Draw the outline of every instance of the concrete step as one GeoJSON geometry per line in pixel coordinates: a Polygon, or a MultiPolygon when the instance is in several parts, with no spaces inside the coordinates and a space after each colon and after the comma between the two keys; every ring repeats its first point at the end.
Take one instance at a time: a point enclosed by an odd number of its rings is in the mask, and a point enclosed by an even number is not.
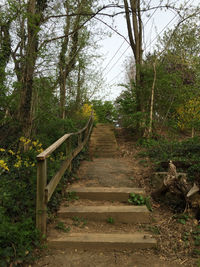
{"type": "Polygon", "coordinates": [[[121,250],[128,249],[141,249],[154,248],[157,244],[155,239],[151,235],[138,233],[130,234],[131,233],[125,234],[110,234],[88,233],[63,233],[58,236],[53,238],[49,237],[47,243],[49,248],[60,249],[72,248],[75,249],[111,249],[109,250],[117,249],[121,250]]]}
{"type": "Polygon", "coordinates": [[[97,150],[103,149],[107,149],[116,150],[117,148],[117,146],[113,144],[114,145],[108,145],[108,146],[103,144],[101,145],[91,145],[90,144],[89,149],[99,149],[97,150]]]}
{"type": "Polygon", "coordinates": [[[114,154],[118,151],[115,149],[116,150],[112,149],[100,148],[102,149],[98,148],[95,148],[97,149],[91,149],[90,152],[92,153],[96,153],[97,155],[102,154],[114,154]]]}
{"type": "Polygon", "coordinates": [[[116,158],[117,157],[117,153],[112,153],[104,152],[106,153],[100,152],[102,153],[96,152],[97,153],[90,152],[91,156],[95,158],[106,158],[104,159],[109,158],[116,158]]]}
{"type": "Polygon", "coordinates": [[[134,205],[126,206],[108,206],[104,205],[106,206],[72,206],[68,207],[62,206],[58,212],[58,216],[63,219],[66,218],[80,217],[88,220],[99,221],[105,221],[109,218],[111,218],[115,221],[117,222],[130,223],[149,223],[150,219],[149,212],[146,206],[132,206],[134,205]]]}
{"type": "Polygon", "coordinates": [[[131,188],[123,187],[119,188],[101,187],[77,187],[73,186],[66,191],[71,192],[76,192],[76,195],[81,199],[98,200],[115,201],[124,202],[128,200],[130,193],[134,193],[139,194],[144,196],[145,195],[145,191],[141,188],[131,188]]]}
{"type": "Polygon", "coordinates": [[[117,144],[115,142],[111,143],[110,142],[108,143],[101,142],[97,142],[90,145],[91,146],[99,146],[112,147],[117,147],[117,144]]]}
{"type": "Polygon", "coordinates": [[[116,145],[116,142],[114,138],[110,139],[104,138],[100,138],[94,137],[96,138],[91,138],[90,141],[92,143],[106,143],[104,144],[115,143],[116,145]]]}

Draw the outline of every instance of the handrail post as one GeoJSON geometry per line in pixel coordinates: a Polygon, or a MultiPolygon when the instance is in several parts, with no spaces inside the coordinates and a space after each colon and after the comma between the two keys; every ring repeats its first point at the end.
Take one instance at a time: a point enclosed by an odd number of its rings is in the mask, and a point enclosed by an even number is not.
{"type": "Polygon", "coordinates": [[[47,183],[47,166],[46,159],[41,160],[39,159],[38,158],[37,167],[37,193],[36,212],[36,225],[37,229],[41,232],[42,236],[46,236],[46,224],[47,210],[47,206],[45,194],[45,190],[47,183]]]}

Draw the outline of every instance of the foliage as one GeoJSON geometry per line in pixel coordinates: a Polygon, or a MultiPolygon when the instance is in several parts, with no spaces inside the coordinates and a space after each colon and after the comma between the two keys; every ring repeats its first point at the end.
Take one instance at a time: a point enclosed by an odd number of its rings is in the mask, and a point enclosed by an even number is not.
{"type": "Polygon", "coordinates": [[[146,205],[150,212],[151,211],[152,211],[151,203],[150,202],[150,198],[148,197],[143,197],[142,195],[133,193],[130,193],[128,201],[130,204],[135,205],[141,206],[142,205],[146,205]]]}
{"type": "Polygon", "coordinates": [[[189,218],[189,215],[187,214],[176,214],[178,215],[174,215],[173,218],[175,218],[177,221],[178,222],[181,224],[185,225],[189,218]]]}
{"type": "Polygon", "coordinates": [[[34,247],[39,244],[39,234],[35,228],[35,207],[36,185],[36,170],[35,166],[36,158],[36,154],[42,149],[41,144],[37,141],[26,140],[23,136],[20,141],[22,143],[31,145],[28,151],[23,153],[18,150],[17,151],[9,149],[8,150],[1,148],[1,156],[6,164],[1,165],[0,196],[1,209],[0,210],[0,229],[1,236],[0,257],[2,266],[5,266],[11,262],[20,262],[31,257],[31,252],[34,247]]]}
{"type": "Polygon", "coordinates": [[[182,130],[186,128],[193,129],[199,129],[200,123],[200,115],[199,111],[200,105],[200,98],[198,97],[199,98],[190,99],[187,101],[185,105],[179,106],[178,110],[177,108],[178,121],[178,125],[182,130]]]}
{"type": "Polygon", "coordinates": [[[86,219],[78,217],[79,216],[75,216],[72,218],[74,222],[73,225],[78,226],[76,227],[84,228],[87,223],[86,219]]]}
{"type": "MultiPolygon", "coordinates": [[[[147,149],[145,155],[150,157],[156,165],[157,171],[163,171],[162,162],[169,162],[169,160],[182,162],[183,167],[181,168],[187,167],[186,172],[187,170],[187,177],[189,181],[195,181],[199,183],[200,168],[200,164],[199,160],[200,156],[200,137],[191,138],[181,141],[169,141],[163,138],[159,140],[150,139],[139,143],[147,149]]],[[[179,170],[179,168],[176,169],[179,170]]]]}
{"type": "Polygon", "coordinates": [[[68,192],[67,195],[67,201],[78,200],[79,198],[76,193],[77,192],[72,191],[70,192],[68,192]]]}
{"type": "Polygon", "coordinates": [[[66,227],[64,223],[60,221],[56,224],[55,229],[65,232],[69,232],[71,230],[70,227],[66,227]]]}
{"type": "Polygon", "coordinates": [[[198,112],[199,108],[199,69],[200,63],[198,55],[200,51],[199,42],[199,26],[195,18],[191,18],[186,22],[179,25],[179,30],[174,31],[170,30],[166,31],[158,45],[158,50],[151,54],[147,54],[145,59],[139,69],[141,82],[137,83],[135,77],[134,66],[132,63],[133,59],[130,59],[129,63],[126,67],[127,78],[127,84],[123,85],[125,89],[117,99],[116,103],[120,114],[120,124],[125,127],[140,131],[140,135],[146,135],[146,129],[149,125],[150,115],[150,105],[152,97],[152,91],[151,89],[154,83],[154,101],[151,107],[153,111],[153,130],[159,127],[162,128],[168,126],[171,130],[190,129],[199,129],[199,116],[198,112]],[[156,78],[154,82],[155,75],[156,71],[156,78]]]}
{"type": "Polygon", "coordinates": [[[96,112],[91,104],[87,104],[87,103],[82,106],[80,116],[86,119],[87,119],[93,114],[95,122],[97,119],[98,121],[98,117],[96,113],[96,112]]]}
{"type": "Polygon", "coordinates": [[[97,115],[97,118],[98,122],[103,123],[111,123],[115,122],[116,118],[116,110],[112,102],[110,101],[104,101],[104,102],[100,100],[94,100],[90,103],[92,103],[93,108],[95,111],[97,115]]]}
{"type": "Polygon", "coordinates": [[[114,222],[114,218],[110,217],[107,219],[107,222],[110,224],[114,224],[115,220],[114,222]]]}
{"type": "MultiPolygon", "coordinates": [[[[35,227],[36,179],[36,155],[43,151],[42,144],[39,140],[31,140],[21,136],[20,139],[9,148],[0,148],[0,154],[1,158],[0,163],[0,172],[1,176],[0,183],[0,251],[0,266],[6,266],[12,263],[18,264],[22,262],[29,261],[33,258],[32,250],[36,247],[40,246],[40,235],[35,227]],[[22,148],[26,147],[25,153],[22,148]]],[[[70,173],[66,172],[48,204],[48,220],[51,219],[51,213],[57,210],[62,198],[63,187],[70,181],[70,173]]],[[[58,150],[57,152],[52,154],[47,160],[51,163],[48,167],[48,181],[55,173],[60,166],[60,162],[65,158],[62,150],[58,150]]],[[[80,153],[73,162],[73,169],[77,167],[83,158],[83,153],[80,153]]],[[[57,226],[61,228],[61,224],[57,226]]]]}
{"type": "Polygon", "coordinates": [[[194,161],[199,159],[200,154],[200,141],[199,137],[194,137],[196,138],[191,138],[181,141],[169,141],[166,139],[155,140],[147,143],[148,145],[145,142],[145,147],[150,147],[147,151],[148,156],[154,160],[155,161],[159,160],[160,161],[166,161],[173,160],[186,161],[188,160],[189,162],[194,161]]]}
{"type": "Polygon", "coordinates": [[[141,195],[133,193],[131,193],[129,198],[128,201],[130,204],[137,205],[144,205],[145,203],[145,198],[141,195]]]}

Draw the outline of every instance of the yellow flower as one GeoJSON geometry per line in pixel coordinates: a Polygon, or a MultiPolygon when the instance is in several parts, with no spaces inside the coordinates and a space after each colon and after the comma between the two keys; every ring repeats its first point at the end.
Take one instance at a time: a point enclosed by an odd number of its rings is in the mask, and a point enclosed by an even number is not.
{"type": "Polygon", "coordinates": [[[16,168],[22,167],[21,166],[21,161],[19,161],[15,163],[14,166],[16,168]]]}
{"type": "Polygon", "coordinates": [[[8,151],[11,155],[15,155],[15,154],[12,150],[8,150],[8,151]]]}
{"type": "Polygon", "coordinates": [[[1,167],[5,170],[9,171],[9,169],[6,162],[4,160],[0,160],[0,167],[1,167]]]}
{"type": "Polygon", "coordinates": [[[41,147],[43,145],[40,143],[39,142],[38,147],[41,147]]]}
{"type": "Polygon", "coordinates": [[[4,152],[5,150],[6,149],[0,148],[0,152],[4,152]]]}
{"type": "Polygon", "coordinates": [[[32,163],[31,166],[34,167],[35,165],[35,163],[32,163]]]}
{"type": "Polygon", "coordinates": [[[27,139],[25,143],[26,146],[28,144],[32,141],[29,139],[27,139]]]}
{"type": "Polygon", "coordinates": [[[19,141],[20,139],[20,141],[25,143],[26,142],[26,138],[22,137],[20,137],[19,141]]]}
{"type": "Polygon", "coordinates": [[[37,152],[41,153],[41,152],[45,151],[41,148],[36,150],[38,151],[37,152]]]}
{"type": "Polygon", "coordinates": [[[38,142],[39,141],[34,141],[31,143],[35,146],[37,146],[38,142]]]}
{"type": "Polygon", "coordinates": [[[27,161],[24,162],[25,167],[28,167],[29,165],[27,161]]]}
{"type": "Polygon", "coordinates": [[[33,147],[31,146],[30,145],[29,150],[32,150],[33,147]]]}

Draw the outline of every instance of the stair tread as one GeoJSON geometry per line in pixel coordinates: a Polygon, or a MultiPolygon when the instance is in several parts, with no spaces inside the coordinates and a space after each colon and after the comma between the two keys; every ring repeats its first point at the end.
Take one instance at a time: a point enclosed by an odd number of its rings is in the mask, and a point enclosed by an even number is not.
{"type": "Polygon", "coordinates": [[[149,212],[146,206],[138,206],[130,205],[124,206],[126,205],[118,206],[107,206],[103,205],[101,206],[73,206],[67,207],[61,206],[60,210],[57,212],[59,213],[57,214],[67,212],[65,213],[76,212],[82,213],[86,212],[97,213],[113,212],[120,213],[118,212],[124,213],[129,212],[135,212],[139,213],[142,212],[149,213],[149,212]]]}
{"type": "Polygon", "coordinates": [[[49,246],[50,247],[59,248],[65,248],[69,247],[71,248],[83,246],[84,248],[88,248],[87,247],[96,249],[99,248],[112,248],[110,249],[119,248],[119,249],[128,247],[135,248],[149,248],[156,247],[156,241],[151,235],[147,234],[137,233],[132,234],[128,233],[124,234],[118,233],[109,234],[99,233],[64,233],[60,234],[56,237],[49,237],[47,241],[49,246]]]}
{"type": "Polygon", "coordinates": [[[67,191],[84,192],[107,192],[125,193],[130,193],[135,192],[133,193],[141,192],[145,192],[143,188],[139,188],[125,187],[83,187],[71,186],[67,191]]]}

